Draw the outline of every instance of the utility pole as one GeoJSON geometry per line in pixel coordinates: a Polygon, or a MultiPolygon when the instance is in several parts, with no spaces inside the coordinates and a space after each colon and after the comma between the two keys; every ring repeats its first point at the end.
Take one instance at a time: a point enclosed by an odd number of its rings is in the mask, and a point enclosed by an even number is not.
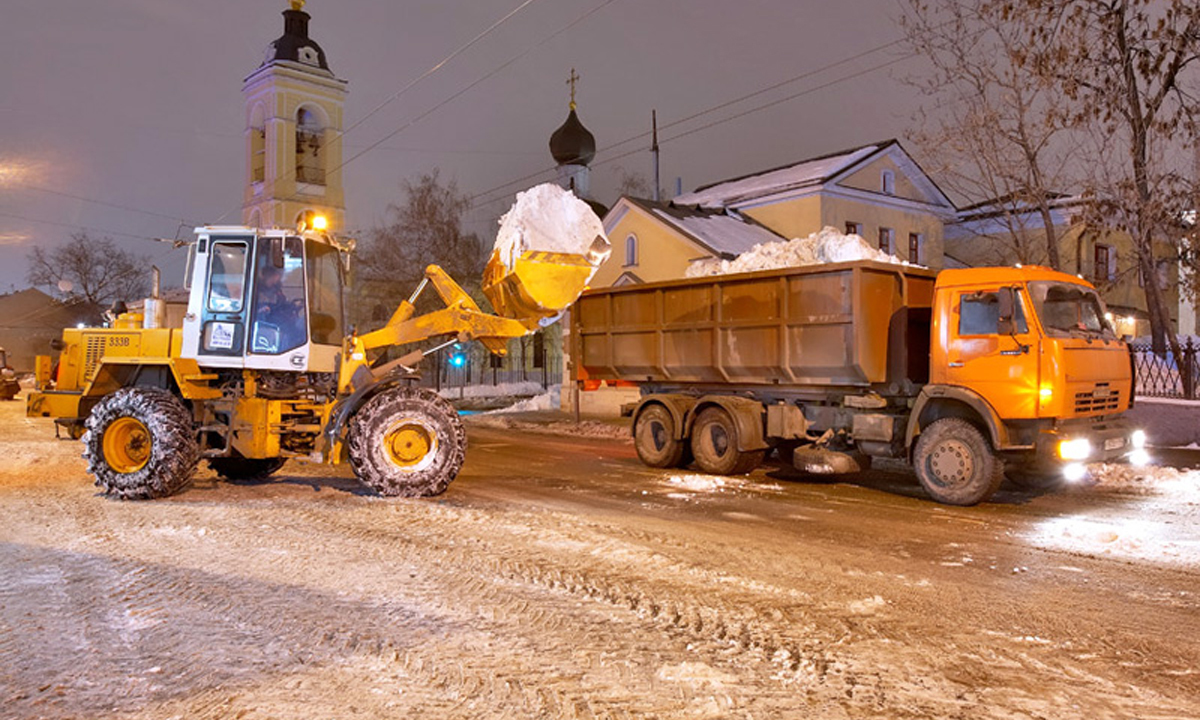
{"type": "Polygon", "coordinates": [[[655,202],[660,202],[660,156],[657,132],[656,109],[652,109],[652,148],[651,148],[653,159],[653,193],[652,197],[655,202]]]}

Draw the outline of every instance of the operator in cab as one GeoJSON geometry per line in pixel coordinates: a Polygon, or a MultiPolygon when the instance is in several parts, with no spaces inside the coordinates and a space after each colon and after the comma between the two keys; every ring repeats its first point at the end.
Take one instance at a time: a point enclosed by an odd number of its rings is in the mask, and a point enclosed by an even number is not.
{"type": "Polygon", "coordinates": [[[254,322],[252,352],[271,354],[281,353],[303,344],[307,339],[304,317],[305,308],[303,267],[300,258],[298,243],[293,258],[291,252],[285,253],[283,268],[277,267],[272,260],[270,252],[259,252],[257,279],[254,303],[254,322]]]}

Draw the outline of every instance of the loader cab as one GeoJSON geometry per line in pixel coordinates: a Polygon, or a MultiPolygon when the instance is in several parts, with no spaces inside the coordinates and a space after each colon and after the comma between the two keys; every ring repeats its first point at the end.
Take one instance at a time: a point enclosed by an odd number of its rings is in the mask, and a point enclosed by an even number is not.
{"type": "Polygon", "coordinates": [[[315,234],[236,227],[207,227],[198,229],[191,272],[191,292],[183,329],[182,356],[195,358],[201,366],[306,372],[333,372],[344,334],[344,319],[342,297],[343,275],[340,251],[327,237],[315,234]]]}

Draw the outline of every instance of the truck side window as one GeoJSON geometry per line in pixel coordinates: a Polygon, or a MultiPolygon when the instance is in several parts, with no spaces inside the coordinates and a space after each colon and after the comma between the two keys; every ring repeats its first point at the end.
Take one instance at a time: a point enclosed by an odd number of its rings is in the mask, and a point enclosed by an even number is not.
{"type": "MultiPolygon", "coordinates": [[[[997,292],[967,294],[961,295],[958,334],[962,336],[977,335],[998,335],[999,303],[997,292]]],[[[1018,333],[1027,333],[1028,329],[1019,295],[1015,308],[1015,322],[1018,333]]]]}
{"type": "Polygon", "coordinates": [[[247,245],[241,242],[235,243],[218,242],[213,244],[210,277],[209,310],[216,312],[241,312],[243,302],[247,245]]]}

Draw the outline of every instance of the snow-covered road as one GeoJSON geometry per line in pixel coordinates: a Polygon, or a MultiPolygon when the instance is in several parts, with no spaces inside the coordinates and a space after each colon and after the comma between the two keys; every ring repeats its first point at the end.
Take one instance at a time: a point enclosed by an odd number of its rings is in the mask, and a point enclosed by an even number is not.
{"type": "Polygon", "coordinates": [[[977,508],[950,508],[927,501],[903,465],[883,463],[869,474],[839,482],[802,477],[768,466],[743,479],[644,468],[620,429],[509,416],[470,417],[468,463],[446,495],[430,500],[384,500],[363,490],[347,472],[290,464],[269,483],[230,485],[203,471],[192,490],[167,500],[125,504],[94,495],[74,442],[55,442],[49,421],[26,421],[14,402],[0,407],[0,705],[3,717],[208,718],[420,717],[443,718],[771,717],[1192,718],[1200,715],[1200,576],[1196,473],[1093,468],[1097,483],[1040,495],[1007,490],[977,508]]]}

